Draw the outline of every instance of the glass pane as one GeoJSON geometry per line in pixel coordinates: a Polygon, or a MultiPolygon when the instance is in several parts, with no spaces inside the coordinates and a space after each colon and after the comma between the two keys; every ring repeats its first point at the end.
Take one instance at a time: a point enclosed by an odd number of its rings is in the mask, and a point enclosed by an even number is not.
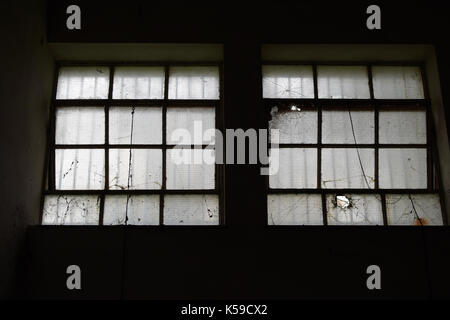
{"type": "Polygon", "coordinates": [[[383,221],[381,197],[378,195],[349,194],[351,195],[327,195],[327,215],[328,225],[383,225],[383,221]]]}
{"type": "Polygon", "coordinates": [[[332,110],[328,111],[324,110],[322,113],[322,143],[329,143],[364,144],[374,143],[374,111],[342,111],[332,110]]]}
{"type": "Polygon", "coordinates": [[[113,99],[164,99],[164,86],[165,80],[164,71],[164,67],[116,67],[114,73],[113,95],[113,99]]]}
{"type": "Polygon", "coordinates": [[[375,179],[374,174],[374,149],[358,149],[354,148],[350,149],[344,148],[328,149],[322,149],[322,187],[339,189],[346,188],[374,188],[374,183],[375,179]]]}
{"type": "Polygon", "coordinates": [[[214,189],[215,185],[215,154],[214,150],[208,149],[204,150],[182,149],[171,149],[167,151],[167,189],[214,189]]]}
{"type": "Polygon", "coordinates": [[[111,107],[109,113],[109,144],[131,144],[131,136],[134,144],[162,144],[162,108],[158,107],[136,107],[133,115],[133,109],[130,107],[111,107]],[[133,132],[130,131],[133,126],[133,132]]]}
{"type": "Polygon", "coordinates": [[[405,144],[409,143],[422,144],[426,143],[426,111],[380,111],[379,116],[379,137],[380,143],[390,143],[405,144]]]}
{"type": "Polygon", "coordinates": [[[369,84],[367,70],[366,66],[318,66],[318,92],[319,98],[327,98],[334,99],[338,98],[351,99],[369,99],[370,97],[369,84]]]}
{"type": "Polygon", "coordinates": [[[111,149],[109,152],[109,189],[116,189],[125,190],[130,189],[161,189],[162,181],[162,151],[157,149],[111,149]]]}
{"type": "Polygon", "coordinates": [[[382,99],[423,99],[424,95],[421,72],[419,67],[403,66],[374,66],[372,69],[373,79],[374,97],[382,99]]]}
{"type": "Polygon", "coordinates": [[[219,204],[217,195],[166,195],[164,198],[164,225],[219,225],[219,204]]]}
{"type": "Polygon", "coordinates": [[[427,155],[426,149],[379,149],[379,168],[380,188],[398,188],[423,189],[427,188],[427,155]]]}
{"type": "Polygon", "coordinates": [[[262,67],[263,85],[263,98],[314,98],[314,92],[313,73],[312,66],[293,66],[271,65],[266,65],[262,67]]]}
{"type": "Polygon", "coordinates": [[[56,116],[56,127],[55,140],[56,144],[104,144],[105,128],[104,130],[105,122],[104,107],[65,107],[57,109],[56,116]]]}
{"type": "Polygon", "coordinates": [[[169,99],[219,99],[219,71],[218,67],[171,67],[169,74],[169,99]]]}
{"type": "Polygon", "coordinates": [[[72,196],[68,195],[46,195],[44,203],[43,216],[42,225],[99,225],[100,201],[100,197],[95,195],[91,196],[87,195],[72,196]]]}
{"type": "Polygon", "coordinates": [[[206,130],[213,129],[215,128],[215,108],[195,107],[169,107],[167,110],[167,140],[169,144],[209,144],[211,139],[209,139],[210,135],[204,135],[206,130]],[[184,136],[189,132],[189,136],[184,136]]]}
{"type": "Polygon", "coordinates": [[[56,98],[59,99],[107,99],[109,86],[109,67],[62,67],[59,71],[56,98]]]}
{"type": "Polygon", "coordinates": [[[79,190],[100,189],[104,189],[104,182],[105,178],[104,173],[104,158],[105,152],[101,149],[57,149],[55,152],[55,187],[59,190],[79,190]]]}
{"type": "Polygon", "coordinates": [[[125,224],[125,218],[127,215],[127,225],[159,225],[159,195],[134,195],[132,196],[122,195],[116,196],[105,196],[105,203],[103,223],[105,225],[118,225],[125,224]]]}
{"type": "MultiPolygon", "coordinates": [[[[279,167],[277,173],[269,176],[269,184],[270,188],[316,188],[317,184],[317,150],[312,148],[279,148],[279,167]]],[[[277,154],[271,151],[271,156],[272,158],[277,154]]],[[[274,162],[271,158],[271,164],[274,162]]]]}
{"type": "Polygon", "coordinates": [[[309,194],[286,194],[278,195],[272,194],[268,196],[268,225],[323,225],[322,202],[321,195],[309,194]]]}
{"type": "Polygon", "coordinates": [[[443,225],[443,218],[440,203],[440,199],[438,194],[391,194],[386,196],[386,207],[388,223],[390,225],[418,225],[416,226],[425,225],[443,225]]]}
{"type": "MultiPolygon", "coordinates": [[[[272,118],[269,122],[269,130],[275,129],[279,130],[279,143],[317,143],[317,111],[313,111],[297,109],[293,110],[287,109],[282,109],[274,106],[271,110],[271,114],[272,118]]],[[[272,138],[270,142],[276,142],[272,138]]]]}

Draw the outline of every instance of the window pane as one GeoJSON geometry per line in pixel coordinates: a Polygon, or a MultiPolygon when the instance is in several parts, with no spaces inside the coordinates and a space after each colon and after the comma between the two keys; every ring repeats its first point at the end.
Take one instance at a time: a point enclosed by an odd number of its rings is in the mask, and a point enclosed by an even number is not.
{"type": "Polygon", "coordinates": [[[164,99],[164,86],[165,80],[164,71],[164,67],[116,67],[114,73],[113,95],[113,99],[164,99]]]}
{"type": "Polygon", "coordinates": [[[427,187],[427,158],[426,149],[379,149],[379,168],[380,188],[405,188],[418,189],[427,187]]]}
{"type": "Polygon", "coordinates": [[[380,195],[374,195],[352,194],[350,195],[327,195],[327,219],[329,225],[383,225],[382,206],[380,195]]]}
{"type": "Polygon", "coordinates": [[[440,203],[440,199],[438,194],[410,194],[412,195],[404,194],[391,194],[386,196],[386,207],[388,223],[390,225],[443,225],[443,218],[440,203]]]}
{"type": "Polygon", "coordinates": [[[367,70],[366,66],[318,66],[318,92],[319,98],[327,98],[334,99],[338,98],[353,99],[355,98],[360,99],[369,99],[370,97],[369,84],[367,70]]]}
{"type": "Polygon", "coordinates": [[[116,196],[105,196],[105,203],[103,223],[105,225],[118,225],[125,224],[125,217],[128,216],[127,225],[159,225],[159,195],[134,195],[132,196],[122,195],[116,196]],[[128,203],[128,210],[127,207],[127,201],[128,203]]]}
{"type": "Polygon", "coordinates": [[[218,195],[166,195],[164,198],[164,225],[219,225],[219,210],[218,195]]]}
{"type": "Polygon", "coordinates": [[[374,111],[345,111],[329,110],[331,111],[324,110],[322,113],[322,143],[329,143],[364,144],[374,143],[374,111]]]}
{"type": "MultiPolygon", "coordinates": [[[[317,150],[312,148],[279,148],[279,167],[277,173],[269,176],[269,184],[270,188],[317,188],[317,150]]],[[[270,163],[274,163],[274,157],[276,157],[276,150],[271,149],[270,155],[272,159],[270,163]]]]}
{"type": "Polygon", "coordinates": [[[374,66],[372,69],[374,94],[375,98],[390,99],[423,99],[424,95],[421,72],[419,67],[395,66],[374,66]]]}
{"type": "MultiPolygon", "coordinates": [[[[279,109],[278,107],[272,107],[271,112],[272,120],[269,121],[269,129],[271,130],[275,129],[279,130],[279,143],[317,143],[317,111],[299,110],[292,111],[292,110],[279,109]]],[[[272,139],[271,137],[271,142],[277,142],[272,139]]]]}
{"type": "Polygon", "coordinates": [[[162,151],[157,149],[111,149],[109,152],[109,188],[125,190],[130,189],[161,189],[162,181],[162,151]],[[130,166],[130,151],[131,153],[131,169],[130,166]]]}
{"type": "Polygon", "coordinates": [[[426,143],[426,111],[380,111],[379,116],[379,137],[380,143],[395,143],[402,144],[413,143],[417,144],[426,143]]]}
{"type": "Polygon", "coordinates": [[[209,134],[204,136],[206,130],[213,129],[215,128],[215,108],[195,107],[169,107],[167,110],[167,140],[169,144],[210,144],[209,134]],[[183,133],[187,130],[191,137],[185,137],[183,133]],[[181,133],[183,138],[179,142],[179,136],[181,133]],[[191,141],[186,141],[185,139],[189,140],[191,141]]]}
{"type": "Polygon", "coordinates": [[[109,67],[62,67],[59,71],[56,99],[105,99],[108,97],[109,81],[109,67]]]}
{"type": "Polygon", "coordinates": [[[48,195],[45,197],[42,224],[47,225],[99,225],[100,197],[93,195],[94,196],[86,195],[75,196],[63,195],[48,195]]]}
{"type": "Polygon", "coordinates": [[[171,67],[169,74],[169,99],[219,99],[219,71],[218,67],[171,67]]]}
{"type": "Polygon", "coordinates": [[[374,149],[358,149],[354,148],[350,149],[343,148],[329,149],[322,149],[322,188],[334,188],[338,189],[345,188],[374,188],[374,149]],[[359,157],[362,160],[360,165],[359,157]]]}
{"type": "Polygon", "coordinates": [[[56,114],[56,127],[55,140],[56,144],[103,144],[104,142],[105,123],[104,108],[102,107],[66,107],[57,109],[56,114]]]}
{"type": "Polygon", "coordinates": [[[133,144],[161,144],[162,140],[162,108],[158,107],[136,107],[133,114],[131,107],[111,107],[109,113],[109,144],[131,144],[131,135],[133,144]],[[130,131],[133,126],[133,132],[130,131]]]}
{"type": "Polygon", "coordinates": [[[323,225],[322,202],[321,195],[307,194],[289,194],[277,195],[273,194],[268,196],[268,225],[323,225]]]}
{"type": "Polygon", "coordinates": [[[57,149],[55,152],[55,187],[59,190],[79,190],[100,189],[104,189],[104,150],[100,149],[57,149]]]}
{"type": "Polygon", "coordinates": [[[182,149],[171,149],[167,151],[167,189],[214,189],[215,185],[215,167],[214,160],[215,154],[214,150],[208,149],[204,150],[182,149]]]}
{"type": "Polygon", "coordinates": [[[314,92],[313,73],[312,66],[292,66],[270,65],[266,65],[262,67],[263,85],[263,98],[314,98],[314,92]]]}

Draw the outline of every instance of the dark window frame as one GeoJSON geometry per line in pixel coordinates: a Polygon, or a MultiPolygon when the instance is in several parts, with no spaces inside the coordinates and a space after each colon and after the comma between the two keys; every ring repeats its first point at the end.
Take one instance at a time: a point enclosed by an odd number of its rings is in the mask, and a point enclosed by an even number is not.
{"type": "MultiPolygon", "coordinates": [[[[210,194],[218,196],[219,216],[219,224],[208,227],[216,227],[225,225],[224,198],[224,165],[215,163],[215,184],[214,189],[166,189],[166,151],[177,146],[173,144],[168,144],[166,139],[167,109],[173,107],[202,107],[215,109],[215,128],[224,131],[223,61],[198,61],[194,62],[180,61],[96,61],[56,61],[54,74],[50,115],[47,138],[47,149],[45,163],[45,180],[41,200],[39,224],[42,224],[45,198],[48,195],[98,195],[100,200],[99,226],[103,225],[105,199],[107,195],[159,195],[159,226],[170,226],[164,224],[164,195],[206,195],[210,194]],[[158,149],[162,151],[162,185],[160,189],[109,190],[109,149],[158,149]],[[55,153],[56,149],[103,149],[105,153],[104,167],[105,173],[105,183],[103,189],[79,190],[56,190],[55,185],[55,153]],[[109,107],[122,107],[126,108],[135,107],[162,107],[162,144],[109,144],[109,107]],[[56,123],[56,108],[73,107],[88,107],[97,106],[104,107],[105,117],[105,140],[103,144],[63,144],[59,145],[55,143],[56,123]],[[63,67],[109,67],[109,85],[107,99],[56,99],[59,70],[63,67]],[[164,67],[164,99],[113,99],[113,88],[114,72],[116,67],[164,67]],[[168,99],[170,67],[191,67],[217,67],[219,71],[219,99],[168,99]]],[[[186,145],[186,148],[204,149],[209,145],[203,144],[186,145]]],[[[200,225],[205,228],[207,225],[200,225]]]]}
{"type": "MultiPolygon", "coordinates": [[[[283,66],[312,66],[313,72],[314,98],[264,98],[262,91],[261,95],[266,117],[266,126],[269,124],[271,107],[280,106],[296,105],[305,110],[317,110],[317,143],[307,144],[279,144],[278,148],[312,148],[317,150],[317,188],[270,188],[269,181],[269,176],[266,176],[266,202],[269,194],[321,194],[323,225],[328,225],[326,195],[353,194],[380,194],[382,206],[383,226],[388,226],[386,203],[386,194],[439,194],[441,210],[444,225],[448,225],[442,182],[437,146],[435,142],[436,137],[432,114],[431,104],[424,62],[418,61],[407,62],[401,61],[359,61],[355,62],[337,61],[282,61],[262,60],[261,68],[266,65],[283,66]],[[374,173],[375,181],[374,188],[348,188],[344,189],[322,188],[321,181],[321,152],[323,148],[350,148],[354,149],[367,148],[374,149],[374,173]],[[423,189],[398,188],[394,189],[379,189],[379,152],[380,148],[391,148],[404,149],[408,148],[427,149],[427,188],[423,189]],[[374,144],[332,144],[322,143],[322,111],[331,109],[344,111],[363,110],[369,109],[374,111],[374,144]],[[370,97],[369,99],[324,99],[318,97],[318,75],[317,70],[318,66],[365,66],[367,71],[370,97]],[[408,66],[420,68],[424,94],[424,99],[376,99],[374,95],[372,71],[372,66],[408,66]],[[379,111],[384,110],[406,110],[404,109],[423,110],[426,114],[426,144],[379,144],[379,111]]],[[[268,224],[268,210],[266,210],[266,224],[268,224]]],[[[261,83],[263,83],[263,74],[261,73],[261,83]]],[[[272,144],[268,140],[269,150],[272,144]]]]}

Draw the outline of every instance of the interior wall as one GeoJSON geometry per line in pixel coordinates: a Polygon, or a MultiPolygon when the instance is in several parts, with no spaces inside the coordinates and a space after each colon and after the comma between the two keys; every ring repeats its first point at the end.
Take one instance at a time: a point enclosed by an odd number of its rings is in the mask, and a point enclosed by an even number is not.
{"type": "Polygon", "coordinates": [[[53,72],[53,62],[46,41],[46,8],[44,0],[21,2],[20,1],[2,1],[2,25],[10,27],[2,28],[2,49],[0,55],[2,79],[0,87],[1,106],[0,113],[0,135],[2,150],[0,160],[1,173],[0,186],[1,199],[0,204],[0,271],[0,298],[13,296],[17,272],[23,265],[19,260],[20,249],[24,242],[26,227],[38,223],[46,145],[46,128],[51,97],[53,72]]]}
{"type": "Polygon", "coordinates": [[[185,62],[212,61],[223,61],[223,44],[175,43],[74,43],[54,42],[49,44],[50,49],[55,61],[132,61],[136,62],[143,61],[181,61],[185,62]]]}
{"type": "Polygon", "coordinates": [[[445,120],[445,109],[442,97],[438,65],[435,52],[432,50],[426,59],[425,68],[429,93],[431,101],[431,105],[434,127],[433,133],[434,137],[433,140],[436,144],[435,156],[439,162],[439,170],[438,174],[441,181],[442,187],[441,196],[445,205],[446,213],[447,225],[450,221],[450,154],[447,124],[445,120]]]}

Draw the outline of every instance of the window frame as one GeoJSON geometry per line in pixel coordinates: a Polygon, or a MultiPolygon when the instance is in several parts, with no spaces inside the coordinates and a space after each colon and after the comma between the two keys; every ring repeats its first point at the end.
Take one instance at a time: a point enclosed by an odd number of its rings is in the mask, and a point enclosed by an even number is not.
{"type": "MultiPolygon", "coordinates": [[[[437,146],[435,142],[435,128],[432,118],[432,112],[425,67],[425,63],[421,61],[323,61],[297,61],[261,60],[261,68],[266,65],[281,66],[311,66],[313,72],[314,98],[264,98],[262,87],[264,77],[262,73],[260,78],[262,103],[265,111],[265,122],[268,130],[271,108],[275,106],[287,106],[293,104],[307,110],[317,110],[317,143],[300,143],[279,144],[277,148],[312,148],[317,150],[317,188],[270,188],[269,182],[270,176],[266,176],[266,203],[270,194],[321,194],[323,226],[328,226],[327,209],[327,195],[350,194],[378,194],[381,198],[383,226],[389,226],[387,214],[386,194],[439,194],[443,225],[448,225],[442,182],[437,146]],[[321,154],[323,148],[347,148],[356,149],[367,148],[374,149],[374,174],[375,180],[373,188],[347,188],[343,189],[323,188],[321,184],[322,166],[321,154]],[[400,188],[392,189],[379,189],[379,152],[380,148],[405,149],[409,148],[426,150],[427,178],[427,187],[423,189],[400,188]],[[322,143],[322,110],[374,110],[374,144],[369,144],[352,143],[348,144],[322,143]],[[319,98],[318,87],[318,66],[365,66],[367,71],[370,99],[351,99],[341,98],[329,99],[319,98]],[[424,95],[424,99],[375,99],[374,94],[372,71],[373,66],[400,66],[419,67],[421,74],[424,95]],[[426,115],[426,144],[379,144],[379,113],[383,110],[406,110],[424,110],[426,115]]],[[[265,219],[266,225],[275,226],[268,223],[269,213],[267,208],[265,219]]],[[[269,151],[272,145],[268,137],[269,151]]]]}
{"type": "MultiPolygon", "coordinates": [[[[159,223],[152,226],[174,226],[164,224],[164,195],[218,195],[219,216],[217,225],[198,225],[204,227],[217,227],[225,225],[224,196],[224,164],[215,163],[215,182],[214,189],[166,189],[166,182],[167,150],[174,148],[177,145],[167,143],[167,109],[173,107],[181,107],[185,108],[196,107],[215,108],[215,128],[223,132],[224,126],[223,61],[197,61],[193,62],[185,61],[56,61],[53,81],[52,98],[50,108],[45,165],[45,185],[41,200],[39,222],[42,226],[45,197],[49,195],[99,195],[100,203],[99,222],[97,226],[103,226],[104,217],[105,199],[107,195],[159,195],[159,223]],[[160,189],[147,189],[113,190],[109,189],[109,149],[156,149],[162,151],[162,185],[160,189]],[[105,177],[105,184],[103,189],[93,190],[56,190],[55,185],[55,153],[56,149],[102,149],[105,153],[104,163],[105,177]],[[109,111],[111,107],[162,107],[162,144],[109,144],[109,111]],[[103,107],[105,114],[105,140],[103,144],[56,144],[56,114],[58,108],[73,107],[103,107]],[[59,70],[63,67],[109,67],[109,85],[107,99],[56,99],[59,70]],[[113,88],[115,67],[164,67],[164,99],[113,99],[113,88]],[[170,67],[217,67],[219,72],[219,99],[169,99],[169,83],[170,67]]],[[[207,144],[190,144],[186,148],[206,149],[207,144]]],[[[193,225],[179,225],[184,227],[193,225]]]]}

